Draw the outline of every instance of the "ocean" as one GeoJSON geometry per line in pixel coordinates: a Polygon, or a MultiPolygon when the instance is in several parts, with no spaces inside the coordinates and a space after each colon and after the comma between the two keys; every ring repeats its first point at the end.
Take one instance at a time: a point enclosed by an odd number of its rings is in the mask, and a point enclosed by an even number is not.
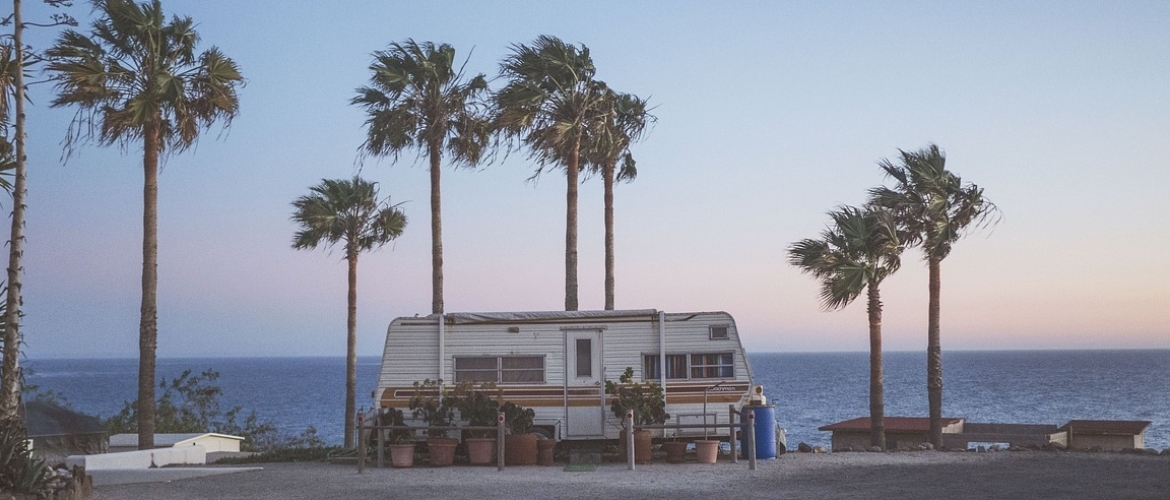
{"type": "MultiPolygon", "coordinates": [[[[981,423],[1037,423],[1061,425],[1073,419],[1144,420],[1153,422],[1146,431],[1145,446],[1158,449],[1170,448],[1170,350],[1084,351],[944,351],[944,415],[981,423]]],[[[159,358],[157,376],[172,379],[188,368],[197,373],[211,368],[221,374],[216,382],[222,389],[221,408],[240,406],[292,436],[313,425],[329,444],[342,442],[345,358],[159,358]]],[[[831,423],[868,415],[868,352],[847,353],[749,353],[755,382],[764,386],[770,403],[776,405],[776,418],[787,433],[789,449],[801,442],[828,447],[831,435],[816,428],[831,423]]],[[[133,359],[44,359],[25,361],[26,383],[61,394],[75,410],[108,418],[136,397],[137,361],[133,359]]],[[[928,411],[925,384],[925,353],[889,352],[884,354],[886,416],[926,416],[928,411]]],[[[380,365],[379,357],[358,357],[358,404],[369,405],[380,365]]]]}

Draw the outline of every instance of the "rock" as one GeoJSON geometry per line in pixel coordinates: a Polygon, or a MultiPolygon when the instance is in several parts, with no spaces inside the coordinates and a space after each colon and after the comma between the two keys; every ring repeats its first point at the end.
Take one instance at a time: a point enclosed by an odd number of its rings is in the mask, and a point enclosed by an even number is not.
{"type": "Polygon", "coordinates": [[[827,453],[827,450],[822,446],[814,446],[812,450],[813,453],[827,453]]]}
{"type": "Polygon", "coordinates": [[[883,451],[881,447],[877,446],[873,446],[869,448],[868,447],[868,451],[873,452],[881,452],[883,451]]]}
{"type": "Polygon", "coordinates": [[[813,449],[812,446],[804,442],[800,442],[798,445],[798,451],[803,453],[807,453],[812,452],[813,449]]]}
{"type": "Polygon", "coordinates": [[[984,452],[988,451],[986,447],[982,445],[981,445],[977,447],[976,451],[979,452],[984,452]]]}
{"type": "Polygon", "coordinates": [[[919,450],[924,451],[929,451],[934,450],[934,447],[932,443],[926,442],[922,442],[918,447],[919,450]]]}
{"type": "Polygon", "coordinates": [[[1144,455],[1153,456],[1159,455],[1159,454],[1158,450],[1151,448],[1145,448],[1141,450],[1144,455]]]}

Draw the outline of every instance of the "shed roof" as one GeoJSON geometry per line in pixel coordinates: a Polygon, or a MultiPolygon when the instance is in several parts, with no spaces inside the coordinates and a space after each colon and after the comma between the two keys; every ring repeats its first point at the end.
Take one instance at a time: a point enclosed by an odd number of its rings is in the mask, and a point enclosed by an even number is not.
{"type": "Polygon", "coordinates": [[[1071,429],[1073,433],[1084,435],[1137,435],[1142,433],[1152,423],[1149,421],[1126,421],[1104,420],[1071,420],[1058,430],[1066,431],[1071,429]]]}
{"type": "MultiPolygon", "coordinates": [[[[885,432],[926,432],[930,430],[930,419],[925,417],[884,417],[885,432]]],[[[823,426],[817,429],[821,431],[868,431],[871,427],[871,417],[862,417],[823,426]]],[[[942,426],[947,426],[962,422],[963,418],[942,418],[942,426]]]]}
{"type": "Polygon", "coordinates": [[[98,418],[40,401],[33,400],[24,403],[27,429],[27,437],[32,438],[54,436],[84,434],[100,434],[108,431],[98,418]]]}
{"type": "MultiPolygon", "coordinates": [[[[244,437],[215,433],[175,433],[173,434],[154,434],[154,441],[155,447],[166,447],[186,444],[188,442],[203,438],[214,438],[229,439],[243,441],[244,437]]],[[[112,447],[138,447],[138,434],[117,434],[110,437],[109,445],[112,447]]]]}

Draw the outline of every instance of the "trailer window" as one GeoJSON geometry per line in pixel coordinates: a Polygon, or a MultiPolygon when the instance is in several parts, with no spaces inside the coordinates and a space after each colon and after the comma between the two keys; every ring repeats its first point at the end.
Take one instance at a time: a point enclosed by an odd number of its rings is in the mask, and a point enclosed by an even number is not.
{"type": "Polygon", "coordinates": [[[501,357],[501,374],[500,381],[503,383],[539,383],[544,381],[544,359],[540,356],[510,356],[512,357],[501,357]]]}
{"type": "Polygon", "coordinates": [[[539,383],[544,382],[544,356],[478,356],[476,357],[455,357],[455,382],[492,382],[509,384],[516,383],[539,383]]]}
{"type": "Polygon", "coordinates": [[[734,356],[730,353],[719,353],[715,354],[691,354],[691,379],[697,379],[726,378],[734,378],[734,356]]]}
{"type": "Polygon", "coordinates": [[[592,339],[586,338],[578,338],[575,345],[576,355],[576,377],[581,378],[592,377],[592,367],[593,363],[592,356],[592,339]]]}
{"type": "MultiPolygon", "coordinates": [[[[666,355],[666,379],[673,380],[723,378],[734,379],[734,355],[730,353],[697,353],[695,354],[682,354],[666,355]]],[[[661,379],[659,355],[644,355],[643,375],[645,380],[656,380],[661,379]]]]}

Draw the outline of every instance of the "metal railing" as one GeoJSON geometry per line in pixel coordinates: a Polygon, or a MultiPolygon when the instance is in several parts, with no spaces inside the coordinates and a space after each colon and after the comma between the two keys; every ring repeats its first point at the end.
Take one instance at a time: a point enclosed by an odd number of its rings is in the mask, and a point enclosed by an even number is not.
{"type": "MultiPolygon", "coordinates": [[[[716,423],[688,424],[633,425],[633,413],[628,411],[623,421],[626,443],[626,451],[628,470],[635,470],[635,445],[633,435],[634,430],[674,430],[691,429],[728,429],[732,463],[739,463],[734,429],[739,429],[746,433],[747,449],[750,470],[757,470],[755,411],[749,408],[743,412],[735,410],[733,405],[729,405],[729,423],[723,424],[716,423]],[[733,423],[736,415],[746,415],[747,422],[733,423]]],[[[495,431],[497,443],[497,471],[505,470],[505,413],[498,413],[496,426],[435,426],[423,427],[403,425],[369,425],[365,422],[364,414],[359,413],[357,420],[358,439],[357,456],[358,474],[363,473],[366,460],[366,447],[370,433],[376,432],[376,468],[383,468],[387,431],[402,430],[417,431],[421,430],[432,431],[495,431]]]]}
{"type": "Polygon", "coordinates": [[[505,468],[505,414],[501,412],[497,416],[497,426],[431,426],[427,427],[383,425],[369,425],[365,423],[364,415],[359,412],[357,424],[359,443],[357,450],[358,474],[363,473],[366,460],[366,445],[370,433],[376,432],[376,464],[377,468],[384,468],[384,456],[386,432],[395,430],[426,431],[495,431],[497,443],[497,470],[502,472],[505,468]]]}
{"type": "MultiPolygon", "coordinates": [[[[749,409],[744,412],[747,417],[747,422],[720,424],[716,423],[708,424],[672,424],[650,425],[633,425],[633,413],[629,410],[623,420],[624,432],[626,436],[626,447],[627,465],[629,470],[635,470],[635,448],[633,434],[634,430],[667,430],[725,428],[729,428],[729,439],[731,447],[731,463],[737,463],[736,441],[734,429],[739,428],[746,432],[747,452],[749,463],[749,470],[757,470],[757,464],[755,434],[755,414],[754,410],[749,409]]],[[[742,413],[729,407],[731,416],[742,413]]]]}

